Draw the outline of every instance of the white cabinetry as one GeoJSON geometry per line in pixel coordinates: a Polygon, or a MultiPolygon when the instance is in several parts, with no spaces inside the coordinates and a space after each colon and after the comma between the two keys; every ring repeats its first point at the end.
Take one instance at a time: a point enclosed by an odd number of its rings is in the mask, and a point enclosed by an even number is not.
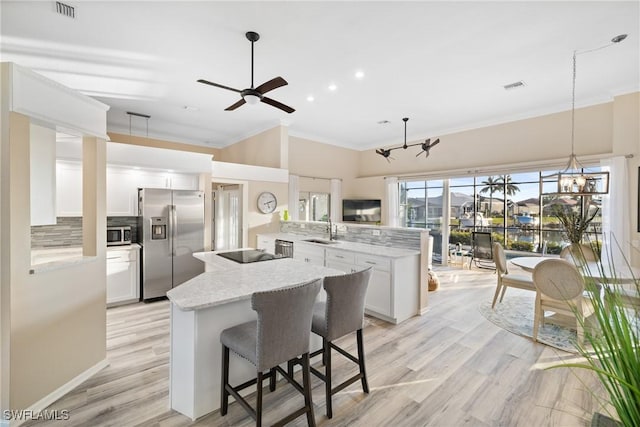
{"type": "Polygon", "coordinates": [[[275,238],[264,235],[257,234],[257,249],[263,250],[269,253],[275,254],[275,238]]]}
{"type": "Polygon", "coordinates": [[[325,266],[325,252],[324,248],[315,245],[302,242],[294,242],[293,258],[316,265],[325,266]]]}
{"type": "Polygon", "coordinates": [[[55,161],[56,149],[56,139],[55,130],[36,125],[32,123],[30,126],[30,191],[31,225],[37,225],[56,224],[56,165],[55,161]]]}
{"type": "Polygon", "coordinates": [[[137,244],[125,247],[109,248],[107,252],[107,305],[110,306],[133,302],[139,301],[139,280],[140,276],[139,263],[140,256],[139,255],[140,248],[137,244]]]}
{"type": "Polygon", "coordinates": [[[365,303],[365,310],[369,314],[394,323],[398,323],[418,313],[419,289],[419,255],[397,258],[390,258],[330,248],[326,248],[326,267],[334,268],[349,273],[372,267],[372,273],[367,292],[365,303]]]}
{"type": "Polygon", "coordinates": [[[56,161],[56,215],[60,217],[82,216],[82,164],[78,162],[56,161]]]}
{"type": "MultiPolygon", "coordinates": [[[[114,166],[108,166],[106,180],[107,216],[137,216],[137,188],[167,188],[185,190],[198,190],[199,178],[197,174],[168,173],[159,171],[144,170],[114,166]]],[[[56,164],[56,190],[57,216],[82,216],[82,166],[80,162],[58,160],[56,164]]]]}

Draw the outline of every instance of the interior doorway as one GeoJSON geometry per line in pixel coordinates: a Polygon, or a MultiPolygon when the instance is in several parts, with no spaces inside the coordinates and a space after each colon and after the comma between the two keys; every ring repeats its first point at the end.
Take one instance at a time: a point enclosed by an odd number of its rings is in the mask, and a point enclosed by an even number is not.
{"type": "Polygon", "coordinates": [[[231,184],[227,183],[214,183],[212,187],[212,250],[220,250],[237,249],[243,247],[244,243],[244,228],[243,224],[244,214],[243,198],[244,185],[236,183],[231,184]]]}

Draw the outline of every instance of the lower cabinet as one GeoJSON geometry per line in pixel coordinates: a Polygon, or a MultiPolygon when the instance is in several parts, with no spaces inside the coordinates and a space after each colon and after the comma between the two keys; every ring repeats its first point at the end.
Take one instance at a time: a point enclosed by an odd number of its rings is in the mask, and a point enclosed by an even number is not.
{"type": "Polygon", "coordinates": [[[365,303],[365,309],[368,314],[394,323],[398,323],[418,313],[419,285],[419,255],[401,258],[388,258],[381,256],[350,252],[331,248],[326,250],[326,266],[349,273],[372,267],[372,273],[367,291],[365,303]]]}
{"type": "Polygon", "coordinates": [[[112,306],[139,301],[139,281],[140,275],[139,262],[140,258],[139,253],[140,249],[138,245],[133,245],[129,248],[109,248],[107,251],[107,306],[112,306]]]}
{"type": "Polygon", "coordinates": [[[263,250],[269,253],[274,254],[275,254],[275,238],[263,235],[258,234],[256,238],[257,238],[257,249],[263,250]]]}
{"type": "Polygon", "coordinates": [[[325,265],[325,252],[324,248],[316,246],[312,244],[307,244],[303,242],[295,242],[293,248],[293,258],[316,265],[323,266],[325,265]]]}

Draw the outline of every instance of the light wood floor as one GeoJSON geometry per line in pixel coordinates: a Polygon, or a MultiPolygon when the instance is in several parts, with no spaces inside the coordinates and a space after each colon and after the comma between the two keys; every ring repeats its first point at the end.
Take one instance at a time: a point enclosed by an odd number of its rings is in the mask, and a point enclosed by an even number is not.
{"type": "MultiPolygon", "coordinates": [[[[416,317],[396,326],[370,318],[364,332],[370,395],[364,395],[358,382],[334,397],[334,419],[326,419],[323,383],[312,377],[316,421],[321,426],[587,426],[598,405],[584,385],[594,387],[595,381],[589,373],[562,368],[547,370],[542,368],[576,357],[503,330],[483,318],[478,310],[479,303],[491,299],[495,286],[495,274],[485,270],[438,269],[442,288],[430,294],[429,310],[423,317],[416,317]]],[[[107,313],[109,366],[48,408],[70,410],[70,420],[56,424],[67,426],[249,426],[254,424],[237,403],[231,403],[228,416],[222,417],[216,412],[193,423],[186,417],[168,409],[169,304],[165,301],[149,304],[137,304],[109,309],[107,313]]],[[[282,380],[276,393],[265,393],[265,426],[302,404],[302,397],[282,380]]],[[[337,379],[351,374],[352,364],[336,355],[334,366],[337,379]]],[[[353,351],[356,338],[340,339],[344,346],[353,351]]],[[[305,417],[300,417],[292,425],[306,425],[305,417]]],[[[232,356],[231,364],[245,362],[232,356]]],[[[27,425],[48,425],[41,422],[27,425]]]]}

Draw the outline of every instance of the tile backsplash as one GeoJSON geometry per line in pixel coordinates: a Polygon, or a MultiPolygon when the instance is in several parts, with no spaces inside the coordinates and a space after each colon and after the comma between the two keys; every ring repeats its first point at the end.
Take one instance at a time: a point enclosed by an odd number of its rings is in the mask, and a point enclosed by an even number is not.
{"type": "MultiPolygon", "coordinates": [[[[43,249],[57,247],[63,247],[82,246],[82,217],[58,217],[56,225],[31,226],[31,245],[32,249],[43,249]]],[[[132,238],[133,242],[137,242],[137,217],[107,217],[107,226],[130,226],[132,230],[132,238]]]]}
{"type": "MultiPolygon", "coordinates": [[[[425,229],[396,228],[390,228],[377,226],[357,225],[351,225],[344,223],[339,223],[339,230],[337,234],[337,239],[346,241],[399,248],[415,249],[420,250],[420,232],[425,229]]],[[[305,235],[308,234],[320,235],[324,234],[328,237],[328,227],[327,223],[313,222],[289,221],[281,221],[280,226],[280,231],[284,233],[301,234],[305,235]]]]}

